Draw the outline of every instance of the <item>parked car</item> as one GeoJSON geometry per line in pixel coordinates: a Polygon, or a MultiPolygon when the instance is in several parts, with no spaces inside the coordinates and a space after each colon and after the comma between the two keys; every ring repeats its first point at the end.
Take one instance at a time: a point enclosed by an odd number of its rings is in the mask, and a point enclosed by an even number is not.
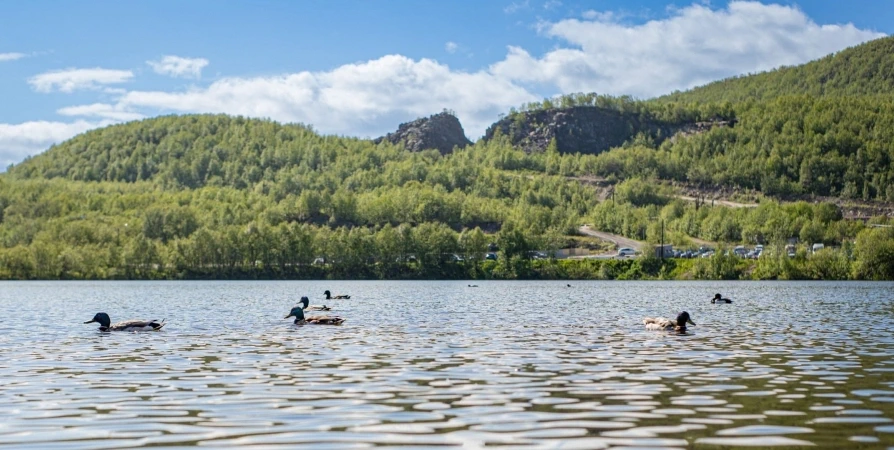
{"type": "Polygon", "coordinates": [[[497,254],[493,252],[490,252],[485,255],[485,260],[497,260],[498,258],[497,254]]]}
{"type": "Polygon", "coordinates": [[[634,249],[624,247],[626,248],[620,248],[618,251],[618,255],[619,257],[630,256],[634,256],[636,252],[635,251],[634,249]]]}
{"type": "Polygon", "coordinates": [[[814,243],[812,247],[812,252],[815,253],[824,248],[824,244],[822,243],[814,243]]]}

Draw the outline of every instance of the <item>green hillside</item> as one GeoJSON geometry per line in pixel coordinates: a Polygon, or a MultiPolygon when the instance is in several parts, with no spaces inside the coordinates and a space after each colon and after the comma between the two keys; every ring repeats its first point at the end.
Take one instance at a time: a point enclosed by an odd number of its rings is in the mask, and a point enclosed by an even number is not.
{"type": "Polygon", "coordinates": [[[684,102],[740,102],[754,100],[769,100],[782,96],[804,94],[816,97],[877,95],[882,94],[894,94],[894,37],[886,37],[844,50],[803,65],[786,67],[763,73],[735,77],[715,82],[684,92],[678,92],[661,97],[659,101],[684,102]]]}
{"type": "MultiPolygon", "coordinates": [[[[894,95],[891,88],[892,39],[881,39],[803,66],[721,82],[688,92],[645,102],[583,93],[531,104],[509,114],[516,123],[537,117],[540,110],[599,108],[617,111],[639,123],[662,121],[682,131],[672,136],[633,127],[623,131],[632,139],[598,154],[559,148],[548,138],[543,151],[527,152],[513,145],[512,136],[497,132],[466,148],[444,155],[435,150],[412,152],[390,143],[318,134],[309,126],[221,115],[166,116],[107,127],[80,135],[0,173],[0,279],[69,278],[539,278],[723,278],[894,279],[894,229],[889,218],[847,222],[833,203],[779,202],[814,195],[835,197],[837,201],[894,202],[894,95]],[[696,247],[692,237],[725,245],[760,244],[777,249],[773,256],[747,263],[724,257],[694,261],[573,261],[531,260],[532,253],[588,243],[574,234],[580,224],[657,244],[661,238],[679,247],[696,247]],[[759,208],[704,207],[674,198],[670,183],[744,189],[759,196],[759,208]],[[804,243],[823,243],[836,249],[790,259],[780,250],[792,238],[804,243]],[[578,182],[580,178],[613,182],[613,200],[601,201],[605,192],[578,182]],[[500,249],[498,261],[481,259],[492,242],[500,249]]],[[[517,128],[536,134],[544,129],[521,122],[517,128]]],[[[569,120],[576,130],[602,130],[569,120]]]]}

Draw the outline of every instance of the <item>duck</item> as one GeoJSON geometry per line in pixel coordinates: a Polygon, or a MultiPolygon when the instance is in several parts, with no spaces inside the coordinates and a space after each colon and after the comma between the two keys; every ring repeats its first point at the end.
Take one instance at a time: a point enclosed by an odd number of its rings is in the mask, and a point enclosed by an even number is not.
{"type": "Polygon", "coordinates": [[[683,310],[674,321],[662,317],[654,318],[647,317],[642,320],[648,330],[673,330],[681,333],[686,331],[686,324],[696,325],[691,319],[689,313],[683,310]]]}
{"type": "Polygon", "coordinates": [[[727,298],[722,298],[721,294],[717,293],[711,301],[712,304],[719,303],[732,303],[732,300],[731,300],[727,298]]]}
{"type": "Polygon", "coordinates": [[[292,308],[289,314],[283,318],[287,319],[294,316],[296,325],[310,324],[325,325],[339,325],[345,321],[343,318],[335,316],[317,316],[305,317],[302,304],[292,308]]]}
{"type": "Polygon", "coordinates": [[[309,298],[306,296],[302,296],[300,302],[303,306],[303,310],[308,311],[329,311],[332,309],[325,305],[309,305],[309,298]]]}
{"type": "Polygon", "coordinates": [[[327,290],[323,293],[325,294],[327,300],[336,299],[351,299],[350,295],[340,295],[332,296],[329,290],[327,290]]]}
{"type": "Polygon", "coordinates": [[[84,324],[94,323],[95,322],[100,324],[99,331],[103,332],[118,331],[159,331],[165,324],[165,318],[161,321],[153,320],[146,321],[140,320],[129,320],[112,324],[109,315],[103,312],[96,313],[92,320],[84,322],[84,324]]]}

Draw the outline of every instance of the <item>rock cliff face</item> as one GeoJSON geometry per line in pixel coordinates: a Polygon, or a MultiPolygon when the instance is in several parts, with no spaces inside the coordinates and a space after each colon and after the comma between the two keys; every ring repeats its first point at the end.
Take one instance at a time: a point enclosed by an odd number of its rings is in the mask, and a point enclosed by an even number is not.
{"type": "Polygon", "coordinates": [[[705,131],[713,126],[709,123],[689,124],[672,124],[646,119],[636,114],[627,114],[611,109],[581,106],[568,108],[524,112],[505,117],[488,128],[484,138],[491,140],[497,130],[509,137],[512,144],[529,152],[545,151],[551,140],[555,139],[559,153],[572,153],[597,154],[618,146],[642,133],[659,143],[680,131],[692,134],[705,131]]]}
{"type": "Polygon", "coordinates": [[[411,122],[401,124],[395,132],[373,140],[377,143],[386,140],[397,145],[402,145],[409,150],[414,152],[429,149],[436,149],[443,155],[451,153],[454,147],[464,147],[473,143],[465,135],[461,124],[455,116],[447,112],[443,112],[426,118],[421,118],[411,122]]]}

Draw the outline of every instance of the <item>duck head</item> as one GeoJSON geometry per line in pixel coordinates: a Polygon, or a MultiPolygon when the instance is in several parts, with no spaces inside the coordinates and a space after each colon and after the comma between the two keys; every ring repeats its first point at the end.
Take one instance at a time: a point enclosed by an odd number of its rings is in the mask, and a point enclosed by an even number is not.
{"type": "Polygon", "coordinates": [[[717,293],[711,301],[712,304],[718,302],[716,301],[720,301],[722,298],[721,294],[717,293]]]}
{"type": "Polygon", "coordinates": [[[679,331],[686,331],[686,323],[690,324],[694,326],[696,325],[691,319],[689,313],[684,311],[677,316],[676,321],[677,324],[676,329],[679,331]]]}
{"type": "Polygon", "coordinates": [[[86,324],[93,323],[95,322],[100,324],[101,328],[107,328],[110,326],[111,322],[109,315],[102,312],[100,312],[95,314],[92,320],[84,322],[86,324]]]}
{"type": "Polygon", "coordinates": [[[331,294],[329,290],[326,290],[324,293],[324,294],[326,297],[326,299],[331,299],[331,294]]]}
{"type": "Polygon", "coordinates": [[[309,305],[309,298],[306,296],[302,296],[300,300],[300,302],[302,305],[302,309],[307,309],[309,305]]]}
{"type": "Polygon", "coordinates": [[[283,318],[286,319],[295,316],[295,323],[301,322],[305,320],[304,312],[302,306],[296,306],[291,309],[289,314],[283,318]]]}

